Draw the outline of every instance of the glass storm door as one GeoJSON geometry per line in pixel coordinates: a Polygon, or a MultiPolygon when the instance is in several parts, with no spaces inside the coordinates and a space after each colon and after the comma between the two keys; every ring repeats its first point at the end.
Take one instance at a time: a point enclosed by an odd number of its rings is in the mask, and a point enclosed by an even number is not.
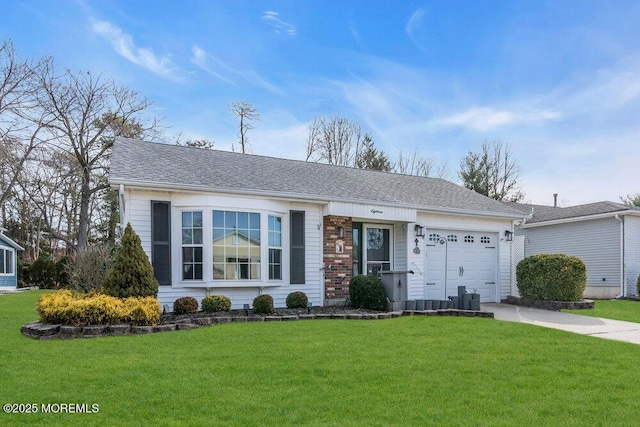
{"type": "Polygon", "coordinates": [[[364,254],[364,264],[366,267],[366,274],[371,275],[378,276],[380,271],[387,271],[391,270],[392,264],[392,226],[387,226],[378,225],[374,226],[365,226],[363,236],[365,249],[364,254]]]}

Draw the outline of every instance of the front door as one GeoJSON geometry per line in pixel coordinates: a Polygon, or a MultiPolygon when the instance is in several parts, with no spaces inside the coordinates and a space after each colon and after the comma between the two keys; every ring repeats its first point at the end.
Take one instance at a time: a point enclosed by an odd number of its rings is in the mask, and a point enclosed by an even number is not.
{"type": "Polygon", "coordinates": [[[363,253],[363,263],[366,269],[364,274],[378,276],[380,271],[389,271],[392,267],[392,255],[393,247],[392,243],[393,235],[393,226],[389,225],[365,225],[363,228],[363,245],[365,249],[363,253]]]}

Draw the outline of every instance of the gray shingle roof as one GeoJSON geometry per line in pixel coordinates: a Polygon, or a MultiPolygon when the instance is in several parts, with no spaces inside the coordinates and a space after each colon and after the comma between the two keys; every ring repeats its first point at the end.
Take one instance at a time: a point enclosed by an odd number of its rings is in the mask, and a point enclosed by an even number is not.
{"type": "Polygon", "coordinates": [[[527,219],[526,223],[530,224],[558,220],[592,216],[611,213],[612,214],[629,211],[640,213],[640,208],[608,201],[565,207],[557,207],[542,205],[536,205],[516,203],[509,203],[509,205],[519,210],[525,214],[531,214],[533,207],[533,218],[527,219]]]}
{"type": "Polygon", "coordinates": [[[121,138],[117,138],[114,144],[110,170],[110,182],[171,188],[196,189],[242,193],[258,193],[277,196],[306,198],[312,200],[345,201],[415,208],[422,210],[465,212],[517,218],[521,216],[520,211],[443,179],[419,177],[308,162],[229,152],[186,147],[121,138]]]}

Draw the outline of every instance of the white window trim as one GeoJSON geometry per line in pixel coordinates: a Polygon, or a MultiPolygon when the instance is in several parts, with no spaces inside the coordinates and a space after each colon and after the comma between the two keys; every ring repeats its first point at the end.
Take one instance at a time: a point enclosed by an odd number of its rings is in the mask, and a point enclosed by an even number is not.
{"type": "Polygon", "coordinates": [[[367,245],[365,240],[367,233],[366,229],[373,228],[386,229],[390,230],[389,233],[389,258],[390,270],[394,269],[394,224],[385,224],[363,223],[362,226],[362,242],[363,274],[367,274],[368,268],[367,249],[367,245]]]}
{"type": "MultiPolygon", "coordinates": [[[[12,266],[11,266],[14,271],[10,273],[2,272],[0,272],[0,276],[7,277],[11,277],[16,276],[16,258],[17,254],[15,249],[11,247],[4,246],[0,246],[0,251],[2,251],[2,256],[5,257],[5,263],[6,261],[6,255],[4,251],[6,251],[12,253],[12,266]]],[[[6,264],[5,266],[5,272],[6,270],[6,264]]]]}
{"type": "Polygon", "coordinates": [[[265,216],[267,216],[267,257],[266,261],[267,267],[267,274],[265,277],[265,279],[271,282],[281,282],[284,275],[284,268],[285,264],[284,255],[284,235],[285,219],[281,214],[270,213],[265,216]],[[280,232],[280,246],[273,246],[269,244],[269,236],[270,230],[268,229],[269,225],[269,217],[279,218],[281,227],[280,232]],[[280,250],[280,279],[270,279],[270,267],[269,250],[274,249],[280,250]]]}
{"type": "Polygon", "coordinates": [[[177,259],[179,260],[179,269],[172,268],[172,270],[177,270],[179,282],[185,284],[185,286],[192,284],[199,284],[204,282],[206,277],[206,243],[206,211],[198,207],[192,208],[185,208],[178,211],[179,212],[177,224],[177,233],[171,233],[176,237],[178,249],[177,259]],[[182,244],[182,212],[202,212],[202,244],[182,244]],[[183,279],[183,258],[182,249],[187,247],[192,248],[202,247],[203,267],[203,275],[202,279],[183,279]]]}
{"type": "Polygon", "coordinates": [[[290,218],[289,211],[283,206],[282,211],[270,209],[252,209],[244,207],[235,207],[224,205],[205,206],[201,205],[176,206],[172,202],[171,217],[179,220],[172,220],[171,228],[172,238],[172,288],[257,288],[290,285],[290,273],[289,266],[290,260],[289,237],[290,218]],[[260,255],[261,253],[260,269],[261,279],[236,279],[232,280],[220,279],[213,280],[213,249],[212,245],[213,233],[213,210],[255,213],[260,213],[261,234],[260,255]],[[201,210],[203,219],[203,280],[182,280],[182,212],[192,212],[201,210]],[[281,265],[282,271],[282,279],[269,279],[268,240],[268,219],[269,215],[280,217],[282,221],[282,261],[281,265]],[[175,268],[176,264],[180,268],[175,268]]]}

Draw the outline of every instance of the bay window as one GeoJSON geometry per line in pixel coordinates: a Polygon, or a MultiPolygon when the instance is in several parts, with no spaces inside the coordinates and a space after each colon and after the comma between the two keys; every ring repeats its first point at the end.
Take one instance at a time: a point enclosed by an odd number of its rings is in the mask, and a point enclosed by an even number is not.
{"type": "Polygon", "coordinates": [[[213,236],[212,248],[213,252],[213,280],[243,280],[260,279],[261,275],[260,269],[261,255],[261,236],[260,213],[214,210],[212,214],[213,236]]]}

